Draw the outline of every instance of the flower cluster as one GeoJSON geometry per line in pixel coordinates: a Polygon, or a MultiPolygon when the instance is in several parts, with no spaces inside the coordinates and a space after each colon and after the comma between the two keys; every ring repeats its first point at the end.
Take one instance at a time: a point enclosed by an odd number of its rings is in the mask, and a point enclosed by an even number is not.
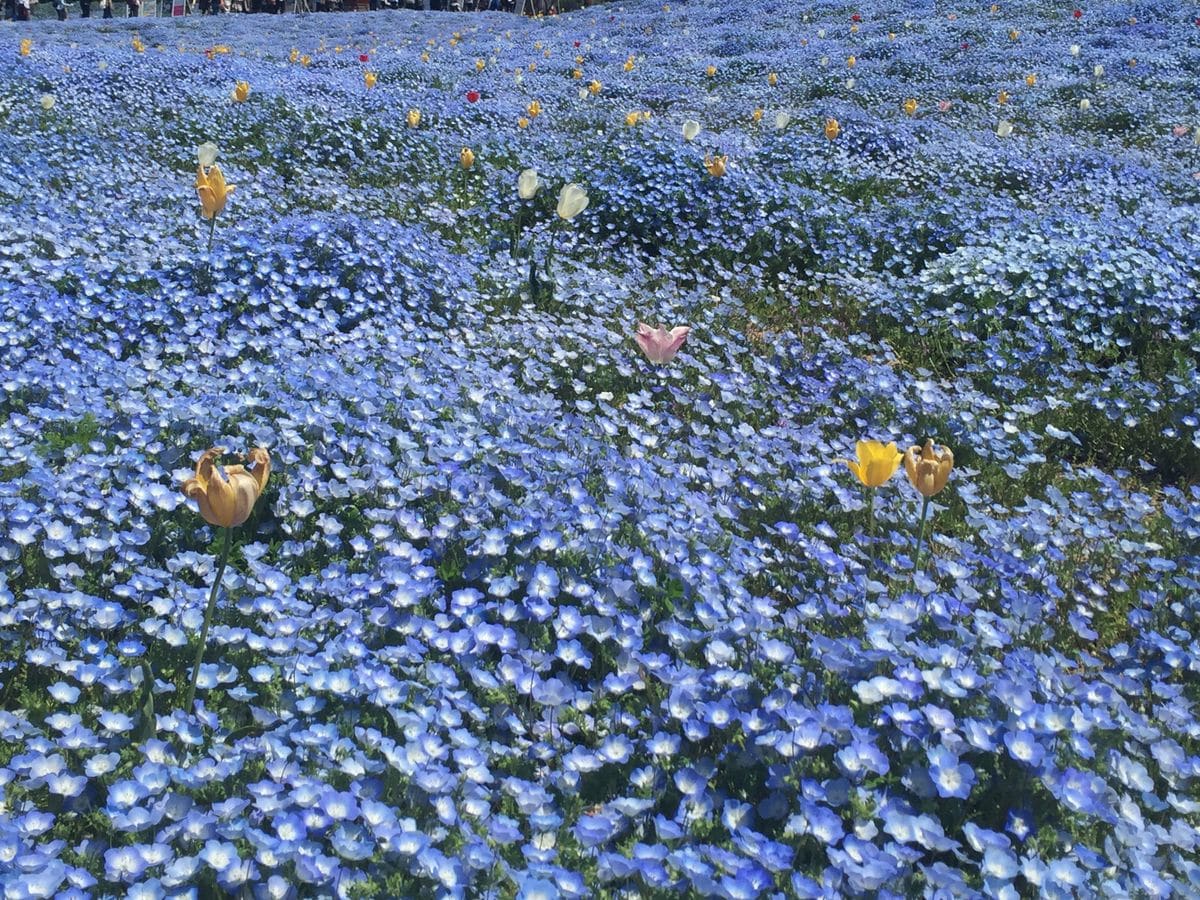
{"type": "Polygon", "coordinates": [[[1055,10],[1021,0],[953,12],[791,6],[759,0],[738,11],[700,0],[599,6],[549,18],[389,14],[361,17],[222,17],[99,28],[9,29],[0,72],[0,877],[5,896],[517,896],[1166,896],[1200,884],[1197,592],[1200,588],[1200,269],[1193,24],[1169,4],[1055,10]],[[832,460],[860,437],[888,437],[856,454],[856,477],[832,460]]]}

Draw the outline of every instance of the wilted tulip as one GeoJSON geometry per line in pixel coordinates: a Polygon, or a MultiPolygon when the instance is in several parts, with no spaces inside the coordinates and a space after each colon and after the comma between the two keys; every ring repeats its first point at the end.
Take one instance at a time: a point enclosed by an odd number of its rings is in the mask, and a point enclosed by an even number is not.
{"type": "Polygon", "coordinates": [[[1000,120],[998,124],[996,132],[997,136],[1002,138],[1010,136],[1013,131],[1013,127],[1012,123],[1006,120],[1000,120]]]}
{"type": "Polygon", "coordinates": [[[406,122],[409,128],[417,128],[421,119],[421,114],[420,109],[412,108],[408,110],[406,117],[406,122]]]}
{"type": "Polygon", "coordinates": [[[910,482],[923,497],[930,498],[937,494],[945,487],[953,465],[954,459],[952,451],[947,447],[935,448],[931,440],[927,439],[923,447],[913,445],[904,453],[904,467],[910,482]]]}
{"type": "Polygon", "coordinates": [[[840,126],[837,120],[833,118],[827,118],[824,127],[824,133],[827,139],[834,140],[840,135],[840,126]]]}
{"type": "Polygon", "coordinates": [[[475,155],[469,147],[463,147],[460,151],[460,155],[459,159],[461,168],[465,170],[471,168],[475,161],[475,155]]]}
{"type": "Polygon", "coordinates": [[[520,199],[525,200],[532,199],[536,194],[540,185],[539,175],[535,169],[529,168],[521,172],[518,178],[518,192],[520,199]]]}
{"type": "Polygon", "coordinates": [[[195,184],[202,211],[202,218],[212,220],[224,210],[228,196],[235,190],[235,186],[226,183],[219,166],[214,164],[208,167],[198,166],[197,179],[195,184]]]}
{"type": "Polygon", "coordinates": [[[685,141],[691,141],[701,132],[701,126],[696,120],[687,120],[683,123],[682,130],[682,134],[685,141]]]}
{"type": "Polygon", "coordinates": [[[643,323],[639,322],[635,336],[636,341],[647,358],[652,362],[660,365],[670,362],[684,344],[690,331],[690,326],[676,326],[669,331],[662,327],[653,328],[643,323]]]}
{"type": "Polygon", "coordinates": [[[238,81],[231,95],[234,101],[241,103],[246,101],[250,92],[250,87],[247,81],[238,81]]]}
{"type": "Polygon", "coordinates": [[[224,452],[222,448],[212,448],[205,452],[197,463],[195,475],[184,483],[182,490],[185,496],[196,501],[203,518],[212,525],[227,528],[237,527],[246,521],[266,484],[270,470],[270,462],[267,450],[255,447],[248,455],[253,467],[248,471],[244,465],[224,467],[223,473],[215,464],[216,459],[224,452]]]}
{"type": "Polygon", "coordinates": [[[886,483],[896,472],[904,455],[897,448],[895,442],[890,442],[886,445],[879,441],[857,441],[856,450],[857,460],[835,460],[845,464],[858,478],[863,485],[870,488],[877,488],[886,483]]]}
{"type": "Polygon", "coordinates": [[[715,177],[722,177],[726,174],[728,159],[728,155],[716,155],[708,154],[704,160],[704,164],[709,174],[715,177]]]}
{"type": "Polygon", "coordinates": [[[571,221],[587,207],[589,201],[586,190],[580,185],[576,183],[569,183],[564,185],[560,192],[556,210],[559,217],[564,220],[571,221]]]}

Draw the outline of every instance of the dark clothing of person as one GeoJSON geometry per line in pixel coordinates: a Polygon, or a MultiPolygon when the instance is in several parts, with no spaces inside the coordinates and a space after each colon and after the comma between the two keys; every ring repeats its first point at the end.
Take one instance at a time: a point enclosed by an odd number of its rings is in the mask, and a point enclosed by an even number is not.
{"type": "Polygon", "coordinates": [[[80,15],[81,18],[91,18],[91,0],[80,0],[80,4],[81,8],[80,15]]]}
{"type": "Polygon", "coordinates": [[[127,5],[127,17],[138,17],[140,12],[140,3],[128,0],[127,5]]]}

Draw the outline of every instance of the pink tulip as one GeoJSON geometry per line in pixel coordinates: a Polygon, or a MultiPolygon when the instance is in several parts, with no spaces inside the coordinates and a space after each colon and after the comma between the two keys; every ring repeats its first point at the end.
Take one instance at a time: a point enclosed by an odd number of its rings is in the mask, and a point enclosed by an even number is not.
{"type": "Polygon", "coordinates": [[[645,355],[652,363],[663,364],[670,362],[684,344],[690,330],[690,326],[678,326],[668,331],[664,327],[652,328],[639,322],[635,339],[645,355]]]}
{"type": "Polygon", "coordinates": [[[940,112],[945,112],[949,110],[951,106],[951,101],[947,100],[941,100],[938,104],[938,108],[940,112]]]}
{"type": "Polygon", "coordinates": [[[1175,137],[1182,137],[1187,135],[1190,129],[1188,125],[1176,125],[1172,130],[1175,137]]]}

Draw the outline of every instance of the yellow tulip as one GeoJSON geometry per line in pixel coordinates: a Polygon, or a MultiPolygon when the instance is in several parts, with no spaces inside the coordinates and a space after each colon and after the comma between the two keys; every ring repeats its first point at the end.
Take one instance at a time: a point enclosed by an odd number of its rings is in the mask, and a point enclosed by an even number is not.
{"type": "Polygon", "coordinates": [[[768,74],[768,84],[773,87],[777,85],[778,81],[777,73],[773,72],[768,74]]]}
{"type": "Polygon", "coordinates": [[[247,81],[238,81],[232,94],[232,98],[237,102],[241,103],[246,101],[250,92],[250,87],[247,81]]]}
{"type": "Polygon", "coordinates": [[[634,57],[630,55],[627,59],[623,65],[623,69],[625,72],[629,72],[633,70],[635,66],[634,57]]]}
{"type": "Polygon", "coordinates": [[[897,448],[895,442],[890,442],[886,445],[878,441],[857,441],[856,448],[857,461],[845,460],[835,460],[845,464],[858,478],[863,485],[870,488],[877,488],[884,484],[895,474],[904,456],[897,448]]]}
{"type": "Polygon", "coordinates": [[[707,66],[706,75],[711,78],[715,76],[717,72],[716,66],[711,64],[707,66]]]}
{"type": "Polygon", "coordinates": [[[1028,74],[1025,79],[1025,82],[1027,86],[1031,87],[1035,85],[1037,80],[1036,74],[1028,74]]]}
{"type": "Polygon", "coordinates": [[[761,122],[763,115],[763,108],[757,108],[752,111],[751,117],[753,122],[757,123],[761,122]]]}
{"type": "Polygon", "coordinates": [[[834,140],[840,135],[840,126],[837,120],[833,118],[827,118],[824,127],[824,133],[827,139],[834,140]]]}
{"type": "Polygon", "coordinates": [[[1010,40],[1014,41],[1018,40],[1020,33],[1018,30],[1014,29],[1009,31],[1009,36],[1010,40]]]}
{"type": "Polygon", "coordinates": [[[850,32],[853,34],[856,34],[860,31],[858,23],[853,23],[850,28],[850,32]]]}
{"type": "Polygon", "coordinates": [[[1006,90],[1001,90],[998,95],[997,99],[998,105],[1006,105],[1010,97],[1010,93],[1006,90]]]}
{"type": "Polygon", "coordinates": [[[299,59],[300,54],[297,48],[293,48],[289,55],[289,61],[292,63],[296,63],[299,59]]]}
{"type": "Polygon", "coordinates": [[[640,116],[638,112],[629,112],[625,118],[625,125],[631,127],[637,125],[640,119],[640,116]]]}
{"type": "Polygon", "coordinates": [[[577,80],[581,79],[583,75],[582,69],[576,68],[572,71],[572,77],[577,80]]]}
{"type": "Polygon", "coordinates": [[[364,81],[367,89],[371,89],[375,87],[377,83],[377,77],[375,73],[367,71],[364,75],[364,81]]]}
{"type": "Polygon", "coordinates": [[[908,116],[914,116],[918,107],[918,101],[914,98],[908,98],[903,105],[903,109],[908,116]]]}
{"type": "Polygon", "coordinates": [[[420,58],[422,62],[427,63],[430,61],[430,55],[428,51],[426,51],[421,54],[420,58]]]}
{"type": "Polygon", "coordinates": [[[475,155],[469,147],[463,147],[460,152],[460,165],[464,170],[472,167],[475,161],[475,155]]]}
{"type": "Polygon", "coordinates": [[[302,66],[307,67],[311,64],[311,57],[308,55],[304,55],[300,57],[300,62],[302,66]]]}
{"type": "Polygon", "coordinates": [[[854,68],[856,65],[856,57],[852,55],[847,59],[847,68],[854,68]]]}
{"type": "Polygon", "coordinates": [[[709,174],[715,177],[723,177],[726,173],[727,169],[728,155],[720,155],[714,156],[710,154],[706,156],[704,164],[709,174]]]}
{"type": "Polygon", "coordinates": [[[197,463],[195,475],[183,484],[182,491],[185,496],[196,501],[201,515],[210,524],[220,527],[233,528],[245,522],[266,485],[271,467],[267,451],[261,447],[250,450],[249,459],[254,467],[249,471],[242,465],[224,467],[223,473],[215,464],[215,460],[224,452],[222,448],[213,448],[206,451],[197,463]]]}
{"type": "Polygon", "coordinates": [[[947,446],[935,449],[931,440],[927,439],[923,447],[913,446],[904,453],[904,467],[910,483],[922,496],[929,498],[937,494],[945,487],[954,462],[953,454],[947,446]]]}
{"type": "Polygon", "coordinates": [[[581,55],[577,55],[575,58],[575,65],[582,65],[584,62],[584,57],[581,55]]]}
{"type": "Polygon", "coordinates": [[[529,119],[523,116],[519,118],[517,123],[519,128],[523,129],[527,128],[530,123],[529,119]]]}
{"type": "Polygon", "coordinates": [[[132,40],[131,44],[135,52],[142,53],[145,49],[145,45],[140,38],[135,36],[132,40]]]}
{"type": "Polygon", "coordinates": [[[421,118],[420,109],[412,108],[407,112],[406,119],[408,127],[415,128],[419,125],[421,118]]]}
{"type": "Polygon", "coordinates": [[[214,164],[205,171],[203,167],[198,166],[197,178],[195,185],[201,206],[202,217],[207,220],[212,220],[224,210],[229,195],[233,193],[236,186],[226,183],[219,166],[214,164]]]}
{"type": "Polygon", "coordinates": [[[541,114],[542,108],[540,102],[536,100],[531,101],[527,107],[527,114],[531,119],[536,117],[541,114]]]}
{"type": "Polygon", "coordinates": [[[482,72],[486,66],[485,62],[482,58],[478,58],[475,62],[475,68],[477,72],[482,72]]]}
{"type": "Polygon", "coordinates": [[[589,93],[594,96],[598,95],[602,89],[602,84],[599,80],[594,80],[589,83],[588,89],[589,93]]]}
{"type": "Polygon", "coordinates": [[[19,55],[23,57],[28,57],[31,53],[33,41],[29,38],[24,38],[20,41],[19,48],[19,55]]]}

